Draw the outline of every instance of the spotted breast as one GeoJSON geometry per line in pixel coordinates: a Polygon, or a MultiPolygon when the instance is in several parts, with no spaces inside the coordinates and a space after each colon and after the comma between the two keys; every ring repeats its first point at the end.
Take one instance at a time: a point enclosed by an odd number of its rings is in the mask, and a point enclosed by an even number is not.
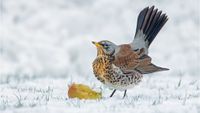
{"type": "Polygon", "coordinates": [[[112,88],[120,90],[125,90],[134,86],[140,82],[142,78],[142,74],[139,73],[139,72],[132,70],[124,70],[120,68],[113,64],[113,58],[109,56],[105,55],[100,55],[94,60],[93,65],[93,71],[97,79],[106,85],[112,88]]]}

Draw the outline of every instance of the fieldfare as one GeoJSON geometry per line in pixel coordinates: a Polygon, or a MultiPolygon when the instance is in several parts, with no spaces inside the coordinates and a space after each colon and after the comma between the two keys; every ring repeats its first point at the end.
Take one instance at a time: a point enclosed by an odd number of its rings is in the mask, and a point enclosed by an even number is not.
{"type": "Polygon", "coordinates": [[[124,98],[126,95],[127,89],[131,88],[138,84],[141,80],[143,78],[143,74],[147,74],[162,71],[169,70],[169,69],[161,67],[155,65],[151,62],[151,58],[148,54],[148,49],[150,45],[153,41],[160,30],[164,25],[167,21],[168,19],[167,15],[162,13],[162,11],[159,11],[152,6],[151,8],[147,7],[142,10],[139,14],[137,22],[136,32],[134,38],[134,39],[131,43],[127,44],[117,45],[110,41],[106,40],[105,40],[98,42],[91,42],[96,46],[97,50],[97,56],[96,58],[93,62],[93,71],[97,79],[114,90],[110,96],[111,97],[112,97],[116,90],[120,90],[124,91],[124,98]]]}

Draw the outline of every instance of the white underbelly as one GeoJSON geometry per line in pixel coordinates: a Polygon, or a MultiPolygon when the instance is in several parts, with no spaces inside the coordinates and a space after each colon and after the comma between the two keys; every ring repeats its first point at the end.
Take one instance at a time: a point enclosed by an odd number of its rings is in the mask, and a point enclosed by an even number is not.
{"type": "Polygon", "coordinates": [[[124,85],[123,86],[119,84],[120,85],[116,85],[106,82],[105,85],[109,87],[111,89],[115,89],[123,91],[127,89],[130,89],[134,87],[135,86],[137,85],[133,83],[134,84],[124,85]]]}

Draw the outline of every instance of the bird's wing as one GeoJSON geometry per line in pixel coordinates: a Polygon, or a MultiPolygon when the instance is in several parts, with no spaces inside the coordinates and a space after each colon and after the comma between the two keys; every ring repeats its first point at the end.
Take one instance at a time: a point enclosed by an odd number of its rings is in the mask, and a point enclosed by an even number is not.
{"type": "Polygon", "coordinates": [[[113,62],[116,66],[126,70],[134,69],[139,66],[141,61],[140,58],[144,53],[144,50],[143,49],[136,51],[134,51],[132,50],[130,45],[128,44],[122,44],[124,45],[119,45],[119,49],[114,55],[114,60],[113,62]]]}
{"type": "Polygon", "coordinates": [[[141,50],[134,51],[132,50],[130,45],[128,44],[124,44],[119,46],[119,50],[114,54],[114,59],[113,64],[118,67],[125,71],[135,70],[143,74],[146,74],[155,72],[169,70],[166,68],[159,67],[151,63],[151,57],[145,54],[144,48],[140,49],[141,50]]]}

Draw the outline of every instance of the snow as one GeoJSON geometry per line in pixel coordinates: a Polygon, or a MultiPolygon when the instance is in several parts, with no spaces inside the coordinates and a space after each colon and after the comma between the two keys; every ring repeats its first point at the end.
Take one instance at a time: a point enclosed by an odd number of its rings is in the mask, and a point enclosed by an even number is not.
{"type": "Polygon", "coordinates": [[[54,112],[73,113],[85,112],[126,113],[132,112],[143,113],[188,113],[186,112],[196,113],[200,113],[200,65],[199,61],[200,53],[200,15],[199,0],[188,1],[190,0],[164,0],[160,1],[130,0],[66,0],[0,0],[0,113],[20,113],[27,112],[32,113],[41,112],[56,113],[54,112]],[[169,20],[157,36],[150,48],[149,53],[152,58],[154,63],[160,66],[169,68],[171,71],[145,75],[143,81],[137,86],[127,91],[129,96],[122,100],[123,92],[117,91],[113,98],[108,98],[112,91],[98,81],[94,76],[92,72],[91,64],[96,55],[96,50],[90,41],[109,40],[117,44],[126,43],[130,43],[133,39],[136,26],[137,16],[140,10],[147,6],[154,5],[168,15],[169,20]],[[74,82],[86,84],[98,91],[102,91],[103,95],[103,99],[99,100],[88,100],[68,99],[67,94],[68,85],[74,82]]]}
{"type": "Polygon", "coordinates": [[[128,97],[122,100],[123,92],[117,91],[113,98],[109,98],[109,96],[112,91],[102,86],[102,87],[95,86],[96,83],[93,82],[93,80],[87,82],[88,85],[95,87],[96,90],[102,91],[104,97],[100,100],[86,100],[70,99],[66,98],[66,90],[70,81],[69,79],[62,79],[44,78],[27,80],[23,82],[10,83],[6,84],[2,84],[0,88],[1,90],[1,100],[0,98],[1,104],[0,110],[4,112],[28,112],[32,113],[41,112],[46,112],[50,113],[59,112],[67,113],[90,112],[127,112],[151,113],[158,112],[167,113],[174,112],[183,113],[187,112],[198,113],[200,109],[200,103],[199,99],[200,91],[199,85],[200,85],[199,81],[193,80],[188,81],[187,77],[183,79],[173,78],[163,79],[157,76],[158,77],[146,77],[140,85],[128,91],[128,97]]]}

